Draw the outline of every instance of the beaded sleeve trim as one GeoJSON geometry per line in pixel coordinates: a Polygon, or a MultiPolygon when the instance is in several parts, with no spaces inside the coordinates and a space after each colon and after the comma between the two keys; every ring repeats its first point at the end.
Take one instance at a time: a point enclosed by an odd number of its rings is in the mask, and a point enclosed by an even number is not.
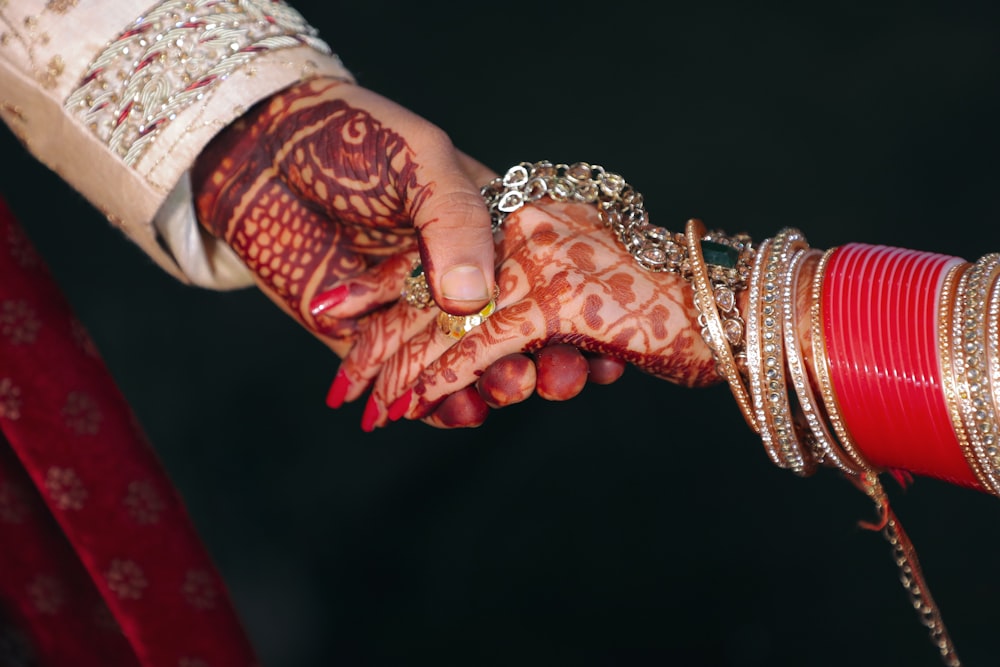
{"type": "Polygon", "coordinates": [[[92,61],[79,85],[66,99],[65,108],[80,119],[90,130],[129,166],[133,166],[160,131],[188,106],[203,99],[213,87],[260,54],[284,48],[306,45],[326,55],[333,55],[330,48],[300,14],[280,0],[165,0],[134,21],[92,61]]]}

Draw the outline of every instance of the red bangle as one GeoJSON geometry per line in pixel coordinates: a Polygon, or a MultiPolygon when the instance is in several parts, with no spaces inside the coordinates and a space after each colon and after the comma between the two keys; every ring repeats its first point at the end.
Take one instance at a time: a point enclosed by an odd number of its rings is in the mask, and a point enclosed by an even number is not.
{"type": "Polygon", "coordinates": [[[821,304],[830,380],[845,426],[859,451],[877,469],[901,469],[967,486],[981,488],[965,458],[953,429],[942,385],[938,349],[938,302],[944,277],[951,267],[964,261],[957,257],[886,246],[848,243],[831,256],[824,281],[821,304]]]}
{"type": "MultiPolygon", "coordinates": [[[[910,328],[897,332],[893,340],[887,342],[882,334],[883,316],[891,315],[897,299],[893,287],[897,272],[908,270],[912,265],[914,257],[902,248],[865,247],[857,249],[870,263],[867,271],[855,272],[850,279],[850,301],[864,305],[856,327],[852,332],[846,346],[856,356],[862,356],[864,364],[854,379],[857,395],[865,412],[865,427],[862,431],[860,447],[864,450],[872,435],[886,429],[886,415],[903,415],[906,407],[900,400],[899,384],[895,377],[913,372],[911,368],[894,365],[887,356],[886,346],[907,351],[915,342],[909,334],[910,328]]],[[[886,461],[902,460],[898,439],[882,437],[879,444],[886,450],[882,455],[874,454],[873,464],[879,467],[899,467],[887,465],[886,461]]],[[[902,431],[913,430],[913,418],[899,420],[902,431]]]]}
{"type": "Polygon", "coordinates": [[[841,246],[834,249],[829,256],[822,278],[820,305],[822,332],[822,346],[825,351],[825,364],[829,393],[823,398],[830,403],[828,410],[831,414],[836,413],[839,426],[837,432],[844,448],[851,451],[863,461],[864,469],[873,465],[857,445],[841,406],[840,396],[849,396],[857,393],[851,384],[856,374],[855,369],[841,367],[852,357],[845,353],[844,341],[840,334],[847,319],[837,317],[843,309],[841,305],[844,284],[843,275],[849,275],[858,259],[856,248],[841,246]]]}
{"type": "Polygon", "coordinates": [[[902,402],[903,407],[926,416],[927,431],[923,431],[924,439],[935,447],[950,448],[957,440],[950,422],[942,384],[940,359],[937,353],[937,313],[943,280],[950,268],[962,262],[958,259],[943,260],[940,256],[923,253],[920,261],[914,268],[915,275],[910,283],[903,283],[906,288],[900,296],[904,302],[896,316],[893,331],[910,331],[916,340],[901,352],[900,367],[913,369],[913,376],[905,379],[898,385],[903,395],[902,402]],[[909,323],[927,317],[928,310],[933,313],[934,327],[909,328],[909,323]],[[918,353],[918,351],[934,350],[934,353],[918,353]]]}
{"type": "MultiPolygon", "coordinates": [[[[866,451],[858,441],[856,430],[868,422],[865,405],[851,399],[860,395],[861,389],[856,381],[859,376],[867,373],[868,369],[861,354],[852,348],[851,341],[859,336],[848,331],[859,324],[859,315],[850,307],[858,303],[850,293],[851,277],[868,268],[865,258],[856,245],[845,245],[831,258],[826,277],[829,284],[829,302],[834,309],[824,320],[828,325],[827,335],[830,375],[845,426],[859,451],[869,463],[880,470],[883,466],[880,461],[871,459],[870,453],[866,451]]],[[[826,299],[827,290],[823,290],[826,299]]]]}
{"type": "MultiPolygon", "coordinates": [[[[958,464],[960,471],[971,472],[963,456],[962,461],[952,460],[948,455],[948,443],[957,444],[940,381],[936,334],[936,311],[940,280],[953,263],[928,253],[908,251],[891,268],[882,287],[881,319],[872,323],[869,335],[881,345],[880,352],[888,374],[881,386],[872,386],[868,394],[875,397],[880,393],[891,393],[896,413],[908,415],[903,433],[886,441],[886,446],[896,448],[889,456],[895,461],[909,461],[908,469],[915,473],[945,477],[954,481],[954,470],[947,468],[949,464],[958,464]],[[923,449],[931,450],[931,460],[914,457],[923,449]],[[946,451],[934,454],[943,445],[946,451]]],[[[879,378],[869,377],[869,384],[879,383],[879,378]]]]}

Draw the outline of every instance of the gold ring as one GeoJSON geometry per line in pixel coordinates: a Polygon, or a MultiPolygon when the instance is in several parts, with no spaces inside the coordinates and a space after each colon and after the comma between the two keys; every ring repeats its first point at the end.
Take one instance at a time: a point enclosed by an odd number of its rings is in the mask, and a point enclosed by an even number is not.
{"type": "Polygon", "coordinates": [[[460,339],[475,327],[480,325],[496,311],[496,302],[499,296],[499,286],[495,286],[492,300],[484,308],[477,313],[466,316],[453,315],[443,311],[438,314],[438,325],[442,332],[455,339],[460,339]]]}
{"type": "Polygon", "coordinates": [[[404,286],[401,292],[401,297],[410,305],[419,309],[424,309],[430,306],[433,301],[421,264],[418,260],[414,265],[408,277],[404,279],[404,286]]]}

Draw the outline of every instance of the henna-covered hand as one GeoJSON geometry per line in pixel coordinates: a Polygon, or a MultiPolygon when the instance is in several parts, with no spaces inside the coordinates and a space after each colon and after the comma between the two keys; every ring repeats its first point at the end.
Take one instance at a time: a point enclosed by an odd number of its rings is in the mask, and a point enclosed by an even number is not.
{"type": "MultiPolygon", "coordinates": [[[[436,309],[422,311],[400,303],[367,321],[354,349],[345,358],[340,369],[351,374],[377,360],[381,371],[373,383],[366,416],[371,426],[383,425],[388,419],[419,418],[439,426],[475,426],[477,408],[471,388],[477,386],[481,397],[505,386],[491,378],[491,365],[512,355],[535,352],[552,345],[568,345],[604,359],[615,358],[660,378],[686,386],[706,386],[720,381],[710,352],[699,334],[689,283],[674,274],[643,271],[598,220],[597,211],[591,205],[539,202],[508,217],[497,249],[500,292],[497,312],[457,342],[437,329],[436,309]],[[453,401],[462,404],[442,418],[441,411],[453,401]]],[[[514,370],[511,392],[519,393],[526,374],[514,370]]]]}
{"type": "MultiPolygon", "coordinates": [[[[610,384],[618,380],[624,372],[627,363],[609,354],[587,352],[567,344],[552,342],[529,353],[512,353],[497,359],[483,373],[475,388],[469,391],[462,390],[451,396],[424,421],[444,427],[477,426],[484,421],[490,408],[505,407],[525,400],[534,394],[549,400],[562,401],[576,397],[587,383],[610,384]]],[[[411,317],[423,323],[428,312],[410,308],[400,310],[390,318],[379,318],[363,338],[361,347],[351,355],[350,363],[342,364],[328,394],[327,403],[333,409],[358,398],[366,392],[389,354],[398,348],[402,339],[399,331],[411,331],[421,325],[410,322],[411,317]]],[[[401,288],[413,264],[404,257],[395,257],[364,274],[346,280],[332,290],[360,295],[353,299],[328,307],[329,315],[339,319],[350,319],[362,314],[389,307],[399,302],[401,288]]],[[[366,431],[372,428],[376,413],[374,404],[370,401],[361,425],[366,431]]]]}
{"type": "Polygon", "coordinates": [[[263,292],[342,357],[348,350],[358,326],[357,317],[337,319],[326,314],[314,315],[315,299],[346,301],[366,295],[329,291],[341,279],[369,271],[384,272],[420,252],[435,296],[442,306],[455,313],[474,313],[487,303],[494,281],[494,251],[489,217],[478,189],[495,174],[453,147],[447,135],[431,123],[371,91],[339,80],[318,78],[291,87],[259,104],[222,132],[205,149],[191,172],[199,222],[212,234],[225,240],[247,264],[263,292]]]}

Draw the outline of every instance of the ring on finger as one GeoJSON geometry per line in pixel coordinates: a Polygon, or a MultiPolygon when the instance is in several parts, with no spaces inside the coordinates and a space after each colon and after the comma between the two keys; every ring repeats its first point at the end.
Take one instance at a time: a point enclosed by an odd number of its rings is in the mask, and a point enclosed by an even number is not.
{"type": "Polygon", "coordinates": [[[404,280],[404,286],[401,292],[401,296],[404,301],[415,308],[421,309],[425,309],[430,306],[433,302],[432,296],[421,264],[418,260],[414,264],[409,275],[404,280]]]}
{"type": "Polygon", "coordinates": [[[455,339],[460,339],[475,327],[480,325],[496,311],[496,302],[500,293],[499,286],[494,287],[493,297],[487,305],[477,313],[465,316],[453,315],[443,311],[438,314],[438,326],[443,333],[455,339]]]}

